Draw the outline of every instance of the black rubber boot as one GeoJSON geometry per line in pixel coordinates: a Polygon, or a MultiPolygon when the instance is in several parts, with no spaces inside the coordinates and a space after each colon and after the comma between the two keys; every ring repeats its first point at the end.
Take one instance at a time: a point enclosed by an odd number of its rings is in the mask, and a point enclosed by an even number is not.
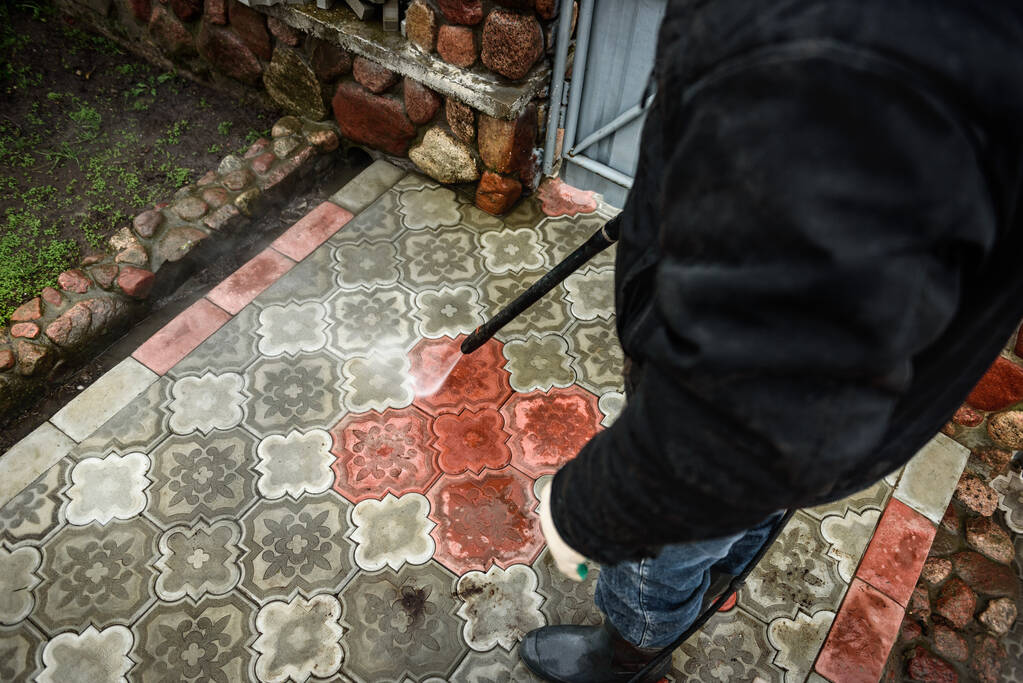
{"type": "MultiPolygon", "coordinates": [[[[660,648],[639,648],[626,641],[608,622],[600,626],[549,626],[536,629],[526,634],[519,646],[520,657],[531,671],[545,680],[560,683],[626,683],[661,652],[660,648]]],[[[669,658],[652,672],[644,677],[640,683],[656,683],[669,672],[671,659],[669,658]]]]}

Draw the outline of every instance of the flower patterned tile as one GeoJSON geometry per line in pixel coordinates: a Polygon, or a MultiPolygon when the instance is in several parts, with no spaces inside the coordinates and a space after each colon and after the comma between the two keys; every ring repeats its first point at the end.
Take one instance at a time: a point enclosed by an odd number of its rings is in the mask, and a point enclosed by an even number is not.
{"type": "Polygon", "coordinates": [[[40,683],[64,683],[68,681],[87,681],[98,683],[122,683],[135,663],[128,656],[133,643],[133,636],[130,630],[122,625],[113,625],[99,630],[90,625],[79,633],[73,632],[61,633],[46,643],[42,653],[43,669],[37,680],[40,683]]]}
{"type": "Polygon", "coordinates": [[[576,271],[567,277],[565,281],[566,297],[569,302],[572,315],[576,320],[589,321],[599,319],[610,321],[614,314],[614,269],[609,267],[597,268],[590,266],[576,271]]]}
{"type": "Polygon", "coordinates": [[[332,439],[329,433],[321,429],[311,429],[305,432],[293,429],[284,435],[274,434],[262,439],[257,448],[258,462],[255,467],[260,476],[257,482],[257,487],[262,497],[273,500],[287,495],[294,499],[306,494],[320,494],[330,489],[334,482],[334,475],[331,466],[335,459],[331,451],[332,439]]]}
{"type": "Polygon", "coordinates": [[[253,654],[251,647],[256,637],[254,626],[255,606],[239,593],[235,592],[221,598],[208,597],[196,603],[186,600],[173,604],[159,603],[143,616],[134,628],[136,638],[130,655],[138,664],[131,678],[144,683],[173,680],[236,681],[249,680],[253,654]]]}
{"type": "Polygon", "coordinates": [[[69,501],[64,512],[68,523],[77,526],[85,526],[94,522],[104,525],[113,519],[127,520],[140,514],[146,507],[148,501],[146,490],[150,484],[148,474],[151,463],[146,455],[136,452],[122,456],[112,453],[103,458],[85,458],[76,463],[70,471],[70,485],[65,494],[69,501]]]}
{"type": "Polygon", "coordinates": [[[0,626],[0,680],[9,681],[31,681],[36,680],[36,674],[39,670],[39,663],[46,638],[41,634],[29,622],[24,622],[14,627],[6,627],[0,626]]]}
{"type": "Polygon", "coordinates": [[[838,572],[844,582],[850,582],[873,534],[881,513],[878,509],[868,508],[861,513],[849,508],[844,515],[835,514],[824,517],[820,524],[821,534],[829,544],[828,556],[838,561],[838,572]]]}
{"type": "Polygon", "coordinates": [[[501,355],[502,345],[495,340],[490,340],[472,354],[463,355],[459,349],[462,338],[452,339],[446,337],[436,340],[421,340],[409,354],[412,375],[416,393],[415,405],[434,415],[445,413],[457,413],[466,407],[476,408],[485,406],[496,407],[505,401],[511,393],[509,374],[504,368],[504,360],[501,355]]]}
{"type": "Polygon", "coordinates": [[[1023,476],[1015,474],[1005,474],[995,477],[991,482],[991,486],[998,495],[998,506],[1004,513],[1004,518],[1008,527],[1016,534],[1023,534],[1023,476]]]}
{"type": "Polygon", "coordinates": [[[32,615],[35,622],[51,633],[72,629],[82,629],[89,625],[104,628],[113,624],[129,622],[155,599],[153,590],[156,574],[150,563],[157,554],[157,529],[147,519],[136,517],[129,521],[113,521],[105,526],[94,524],[84,527],[63,527],[44,546],[43,561],[37,573],[43,579],[35,590],[36,605],[32,615]]]}
{"type": "Polygon", "coordinates": [[[398,237],[397,246],[400,260],[401,282],[412,289],[445,285],[475,284],[484,272],[476,234],[470,229],[457,225],[416,231],[410,230],[398,237]]]}
{"type": "Polygon", "coordinates": [[[41,581],[38,571],[42,558],[39,550],[31,546],[25,546],[12,550],[0,543],[0,625],[13,626],[25,620],[31,612],[35,603],[33,590],[41,581]]]}
{"type": "Polygon", "coordinates": [[[293,357],[302,352],[314,352],[323,348],[327,342],[327,330],[330,325],[327,319],[327,308],[319,302],[306,302],[281,305],[270,305],[259,312],[258,321],[255,330],[258,340],[257,347],[260,354],[270,357],[285,355],[293,357]]]}
{"type": "MultiPolygon", "coordinates": [[[[558,333],[563,331],[569,322],[569,311],[563,285],[559,285],[550,292],[506,324],[497,334],[497,338],[506,341],[513,339],[524,339],[529,332],[540,334],[551,332],[558,333]]],[[[488,303],[487,318],[491,317],[522,294],[531,284],[543,276],[544,270],[524,272],[520,275],[508,275],[490,276],[482,284],[481,288],[485,295],[488,303]]]]}
{"type": "Polygon", "coordinates": [[[486,570],[493,565],[508,567],[516,563],[532,563],[544,546],[535,511],[537,502],[527,478],[512,467],[497,471],[484,470],[479,476],[470,473],[442,476],[427,494],[431,504],[430,519],[438,524],[431,532],[437,544],[435,558],[455,573],[460,574],[471,569],[486,570]]]}
{"type": "Polygon", "coordinates": [[[379,412],[388,409],[401,409],[411,405],[415,397],[414,381],[410,368],[409,360],[405,354],[392,350],[349,358],[341,368],[343,378],[344,402],[345,410],[354,413],[361,413],[372,410],[379,412]]]}
{"type": "Polygon", "coordinates": [[[149,490],[148,516],[165,527],[191,523],[200,516],[209,521],[225,515],[235,519],[256,499],[256,473],[252,470],[256,460],[256,439],[245,430],[237,428],[227,431],[211,433],[208,437],[173,436],[161,443],[151,456],[153,464],[149,475],[153,483],[149,490]]]}
{"type": "Polygon", "coordinates": [[[823,609],[836,611],[849,585],[842,578],[838,569],[839,562],[828,555],[831,546],[821,533],[818,521],[802,512],[797,512],[748,579],[746,584],[740,591],[738,602],[739,606],[758,619],[768,622],[778,617],[795,618],[798,609],[813,614],[823,609]]]}
{"type": "Polygon", "coordinates": [[[483,312],[484,308],[480,302],[477,288],[469,286],[445,287],[434,289],[425,289],[418,292],[415,297],[414,315],[417,321],[417,333],[421,337],[434,339],[444,337],[451,338],[470,333],[484,322],[483,312]]]}
{"type": "Polygon", "coordinates": [[[259,680],[268,683],[284,683],[288,681],[307,681],[310,677],[327,678],[338,672],[344,660],[344,652],[340,643],[344,630],[339,622],[342,615],[342,606],[334,596],[321,594],[308,599],[298,595],[288,601],[274,601],[262,607],[258,612],[255,623],[258,636],[252,647],[258,654],[255,664],[255,673],[259,680]]]}
{"type": "Polygon", "coordinates": [[[436,524],[429,519],[430,504],[426,497],[415,492],[396,497],[388,492],[381,500],[367,499],[356,504],[352,511],[351,521],[354,528],[349,538],[356,544],[354,559],[360,570],[376,571],[387,567],[398,572],[405,565],[423,565],[434,555],[436,544],[430,533],[436,524]]]}
{"type": "Polygon", "coordinates": [[[211,524],[199,521],[193,526],[175,526],[163,534],[158,545],[160,555],[154,565],[159,572],[155,587],[156,593],[161,600],[172,602],[187,596],[194,600],[199,600],[205,595],[219,596],[228,593],[237,585],[241,572],[239,562],[241,529],[236,522],[229,520],[220,520],[211,524]]]}
{"type": "Polygon", "coordinates": [[[162,377],[144,392],[117,413],[88,438],[81,443],[76,451],[72,452],[72,457],[85,457],[91,455],[103,455],[112,451],[124,454],[133,450],[148,453],[167,435],[169,416],[166,406],[171,399],[171,389],[173,382],[167,377],[162,377]]]}
{"type": "Polygon", "coordinates": [[[610,391],[622,391],[624,384],[623,374],[624,354],[618,341],[613,321],[605,321],[599,318],[593,321],[576,323],[571,325],[565,334],[572,357],[572,364],[576,372],[579,384],[596,394],[600,395],[610,391]]]}
{"type": "Polygon", "coordinates": [[[534,675],[526,666],[519,656],[517,647],[509,651],[498,646],[485,652],[472,651],[464,658],[450,678],[450,683],[543,683],[541,679],[534,675]]]}
{"type": "Polygon", "coordinates": [[[577,375],[572,365],[574,358],[570,353],[567,341],[561,336],[554,334],[535,335],[531,333],[524,339],[512,339],[503,346],[503,353],[507,360],[506,367],[510,374],[509,383],[516,392],[527,393],[538,389],[547,391],[553,387],[567,388],[576,381],[577,375]]]}
{"type": "Polygon", "coordinates": [[[255,331],[258,326],[259,309],[251,306],[245,308],[214,333],[209,338],[167,371],[166,376],[177,379],[187,376],[200,376],[213,368],[220,372],[242,373],[259,355],[255,331]]]}
{"type": "MultiPolygon", "coordinates": [[[[548,218],[538,225],[538,229],[548,253],[549,262],[555,264],[563,260],[593,235],[597,230],[601,229],[606,221],[603,217],[595,214],[587,216],[548,218]]],[[[604,257],[611,250],[606,250],[595,258],[604,257]]],[[[590,260],[589,265],[598,265],[594,260],[590,260]]]]}
{"type": "Polygon", "coordinates": [[[626,399],[625,394],[621,391],[608,391],[601,394],[598,401],[598,406],[603,416],[601,423],[602,426],[607,427],[611,426],[625,407],[626,403],[626,399]]]}
{"type": "Polygon", "coordinates": [[[479,475],[484,468],[499,469],[510,463],[512,455],[507,443],[510,435],[506,429],[504,417],[495,408],[485,407],[477,410],[465,409],[459,414],[441,414],[434,422],[433,429],[437,437],[436,445],[439,455],[438,463],[441,470],[448,474],[459,474],[468,470],[479,475]]]}
{"type": "Polygon", "coordinates": [[[50,422],[64,433],[79,442],[90,436],[105,422],[145,390],[158,379],[158,375],[130,356],[118,363],[65,405],[50,418],[50,422]]]}
{"type": "Polygon", "coordinates": [[[169,426],[174,433],[184,435],[196,432],[206,435],[215,429],[224,430],[240,425],[245,413],[244,406],[248,398],[244,388],[245,383],[241,374],[227,372],[219,374],[208,371],[200,377],[189,376],[175,381],[171,388],[171,400],[168,407],[170,413],[169,426]]]}
{"type": "Polygon", "coordinates": [[[344,671],[359,681],[423,681],[432,677],[447,678],[468,649],[461,636],[463,621],[455,614],[460,604],[455,598],[455,577],[433,561],[420,567],[407,566],[399,572],[389,568],[375,573],[362,573],[347,585],[341,595],[346,635],[343,641],[347,656],[344,671]]]}
{"type": "Polygon", "coordinates": [[[20,493],[48,469],[75,449],[75,442],[49,422],[44,422],[5,453],[0,460],[0,508],[20,493]]]}
{"type": "Polygon", "coordinates": [[[802,511],[817,519],[822,519],[830,515],[844,516],[849,509],[861,513],[867,510],[875,510],[880,513],[886,506],[891,496],[892,487],[882,480],[870,486],[863,490],[838,501],[811,508],[807,508],[802,511]]]}
{"type": "Polygon", "coordinates": [[[342,289],[353,289],[361,287],[369,289],[396,283],[399,276],[396,246],[391,241],[380,241],[372,242],[365,240],[360,242],[342,244],[336,247],[334,251],[337,285],[342,289]]]}
{"type": "Polygon", "coordinates": [[[62,523],[61,507],[65,500],[60,491],[64,485],[65,470],[69,463],[63,460],[54,465],[7,504],[0,509],[0,540],[13,545],[21,542],[40,541],[62,523]]]}
{"type": "MultiPolygon", "coordinates": [[[[296,303],[311,300],[321,301],[334,292],[336,287],[336,266],[329,248],[323,246],[279,278],[256,298],[254,307],[243,309],[243,315],[247,309],[254,314],[258,314],[258,310],[249,310],[275,304],[296,303]]],[[[250,333],[254,332],[255,326],[250,324],[245,329],[250,333]]],[[[338,234],[347,233],[347,228],[338,234]]]]}
{"type": "Polygon", "coordinates": [[[348,514],[349,505],[334,492],[316,496],[303,496],[298,502],[287,497],[276,501],[259,501],[242,517],[241,564],[244,570],[240,586],[259,603],[272,598],[287,598],[298,592],[307,596],[319,593],[336,593],[355,572],[351,543],[346,537],[349,531],[348,514]]]}
{"type": "Polygon", "coordinates": [[[752,681],[758,679],[772,683],[780,683],[785,680],[785,672],[771,661],[776,653],[767,640],[767,626],[741,608],[716,615],[695,635],[673,653],[673,676],[676,681],[698,681],[702,683],[728,683],[732,681],[752,681]]]}
{"type": "Polygon", "coordinates": [[[540,243],[536,230],[528,228],[489,231],[479,235],[479,241],[483,258],[483,267],[489,273],[503,274],[508,273],[518,273],[540,269],[547,269],[554,264],[549,263],[540,243]]]}
{"type": "Polygon", "coordinates": [[[584,582],[572,581],[563,575],[556,567],[546,548],[532,565],[539,581],[537,591],[544,599],[541,610],[550,624],[562,624],[599,625],[604,619],[594,603],[594,594],[599,573],[599,568],[595,566],[590,570],[584,582]]]}
{"type": "Polygon", "coordinates": [[[328,304],[331,315],[331,349],[341,358],[349,358],[353,355],[362,355],[383,350],[406,351],[414,339],[413,297],[410,291],[400,284],[338,291],[328,304]]]}
{"type": "Polygon", "coordinates": [[[341,373],[337,359],[324,351],[272,358],[262,358],[246,371],[247,386],[246,393],[252,397],[245,405],[247,414],[246,425],[256,433],[263,435],[282,433],[295,428],[304,429],[322,427],[336,421],[345,411],[342,402],[341,373]]]}
{"type": "Polygon", "coordinates": [[[431,430],[432,417],[414,407],[399,410],[389,409],[381,413],[373,412],[348,415],[332,429],[335,479],[334,489],[354,504],[370,498],[378,499],[388,492],[398,496],[409,492],[424,493],[439,475],[435,437],[431,430]]]}
{"type": "Polygon", "coordinates": [[[398,209],[403,225],[410,231],[432,230],[437,228],[458,226],[462,221],[456,194],[452,190],[431,184],[419,187],[411,187],[416,181],[400,182],[394,186],[400,193],[398,199],[398,209]]]}
{"type": "Polygon", "coordinates": [[[538,577],[528,565],[514,564],[504,568],[493,566],[486,572],[471,571],[461,576],[457,582],[456,593],[462,603],[457,613],[465,622],[463,628],[463,639],[473,651],[485,651],[500,647],[510,652],[528,631],[546,625],[546,620],[540,609],[543,599],[537,591],[538,577]]]}
{"type": "Polygon", "coordinates": [[[769,644],[777,653],[773,659],[773,663],[785,671],[784,683],[803,682],[812,671],[813,664],[834,621],[835,613],[831,611],[821,610],[810,616],[800,611],[793,620],[781,616],[770,623],[767,632],[769,644]]]}
{"type": "Polygon", "coordinates": [[[546,392],[537,391],[526,394],[514,394],[501,409],[511,438],[508,443],[512,453],[512,464],[533,478],[556,472],[564,463],[577,455],[579,451],[599,430],[602,417],[597,404],[597,397],[574,385],[567,389],[552,389],[546,392]]]}
{"type": "MultiPolygon", "coordinates": [[[[393,242],[397,236],[407,229],[402,225],[398,209],[400,192],[396,189],[392,189],[385,192],[370,206],[360,213],[341,230],[328,240],[328,245],[335,245],[368,241],[382,241],[393,242]]],[[[313,255],[325,252],[322,248],[313,255]]]]}

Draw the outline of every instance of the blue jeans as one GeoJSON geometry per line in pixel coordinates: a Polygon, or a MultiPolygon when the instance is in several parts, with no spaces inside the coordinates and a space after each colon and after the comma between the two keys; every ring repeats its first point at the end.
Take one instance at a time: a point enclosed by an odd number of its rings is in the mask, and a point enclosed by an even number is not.
{"type": "Polygon", "coordinates": [[[773,526],[783,513],[779,512],[751,530],[726,537],[664,547],[657,557],[636,562],[625,562],[602,568],[595,591],[595,604],[624,638],[639,647],[650,648],[665,647],[680,635],[698,618],[703,598],[710,584],[710,570],[715,570],[734,575],[739,574],[756,554],[769,535],[773,526]]]}

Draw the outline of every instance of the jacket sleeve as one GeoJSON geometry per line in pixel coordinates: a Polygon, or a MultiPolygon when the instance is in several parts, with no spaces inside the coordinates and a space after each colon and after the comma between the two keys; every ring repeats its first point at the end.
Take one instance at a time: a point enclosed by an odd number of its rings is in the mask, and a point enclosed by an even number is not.
{"type": "Polygon", "coordinates": [[[996,224],[973,143],[955,117],[925,91],[875,62],[823,54],[749,61],[686,88],[665,75],[650,122],[665,143],[662,150],[645,150],[644,162],[663,165],[659,194],[631,198],[628,207],[654,201],[661,256],[655,268],[652,301],[620,330],[624,349],[643,368],[639,386],[614,424],[591,440],[554,478],[552,496],[553,520],[566,542],[585,556],[607,563],[653,555],[662,545],[723,536],[756,525],[772,512],[818,499],[851,473],[868,483],[887,473],[872,470],[871,452],[885,431],[892,408],[912,377],[914,357],[937,338],[956,310],[964,270],[979,264],[996,224]]]}

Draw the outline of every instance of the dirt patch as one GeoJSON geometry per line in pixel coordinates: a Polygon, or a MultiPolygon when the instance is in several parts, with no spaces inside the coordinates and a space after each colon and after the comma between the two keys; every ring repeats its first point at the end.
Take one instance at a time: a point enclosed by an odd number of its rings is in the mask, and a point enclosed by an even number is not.
{"type": "Polygon", "coordinates": [[[279,113],[259,109],[143,62],[107,39],[80,31],[72,19],[39,2],[0,3],[0,166],[5,169],[0,176],[0,326],[14,309],[87,253],[103,249],[108,237],[137,213],[159,201],[170,199],[176,190],[215,166],[223,155],[242,148],[267,131],[279,113]]]}

